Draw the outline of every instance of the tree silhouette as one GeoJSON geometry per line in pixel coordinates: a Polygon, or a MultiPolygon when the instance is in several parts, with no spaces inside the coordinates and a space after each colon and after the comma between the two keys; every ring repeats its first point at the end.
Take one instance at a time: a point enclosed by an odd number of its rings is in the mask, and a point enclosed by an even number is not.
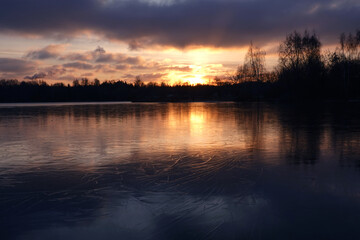
{"type": "Polygon", "coordinates": [[[140,76],[136,76],[134,84],[135,87],[143,87],[145,85],[143,81],[142,81],[140,76]]]}
{"type": "Polygon", "coordinates": [[[262,75],[265,71],[265,58],[266,52],[257,47],[251,42],[249,46],[248,51],[246,55],[244,60],[244,64],[239,66],[236,73],[232,78],[233,81],[237,83],[243,82],[254,81],[261,81],[262,75]]]}
{"type": "Polygon", "coordinates": [[[261,74],[265,72],[265,58],[266,52],[255,46],[254,46],[252,42],[251,42],[247,53],[245,57],[245,60],[244,67],[246,67],[250,78],[252,80],[260,81],[261,75],[261,74]]]}
{"type": "Polygon", "coordinates": [[[283,43],[281,43],[279,50],[279,81],[289,96],[297,98],[316,98],[320,95],[323,79],[322,75],[324,72],[324,65],[321,58],[321,44],[316,34],[314,33],[310,35],[308,31],[305,31],[303,35],[295,31],[288,35],[283,43]]]}

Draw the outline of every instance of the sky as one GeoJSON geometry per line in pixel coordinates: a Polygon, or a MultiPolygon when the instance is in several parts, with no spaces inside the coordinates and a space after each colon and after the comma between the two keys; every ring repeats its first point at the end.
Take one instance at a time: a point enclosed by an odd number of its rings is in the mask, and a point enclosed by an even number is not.
{"type": "Polygon", "coordinates": [[[277,63],[277,50],[280,43],[290,32],[307,30],[316,32],[323,44],[323,49],[330,49],[335,47],[342,32],[353,32],[360,28],[360,0],[199,0],[1,0],[0,17],[0,78],[15,78],[21,80],[44,79],[50,83],[61,82],[69,83],[76,79],[84,78],[106,80],[124,80],[132,83],[137,75],[145,82],[153,81],[170,83],[185,82],[192,84],[210,82],[215,76],[226,77],[234,73],[238,65],[243,63],[247,48],[250,42],[266,51],[266,68],[271,71],[277,63]]]}

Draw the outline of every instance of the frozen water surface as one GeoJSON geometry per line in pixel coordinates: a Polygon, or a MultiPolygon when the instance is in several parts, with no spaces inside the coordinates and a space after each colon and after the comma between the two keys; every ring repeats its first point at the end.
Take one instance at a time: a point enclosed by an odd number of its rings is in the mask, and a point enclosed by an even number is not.
{"type": "Polygon", "coordinates": [[[303,106],[250,103],[80,103],[52,104],[0,104],[0,239],[215,239],[360,239],[360,107],[359,103],[303,106]]]}

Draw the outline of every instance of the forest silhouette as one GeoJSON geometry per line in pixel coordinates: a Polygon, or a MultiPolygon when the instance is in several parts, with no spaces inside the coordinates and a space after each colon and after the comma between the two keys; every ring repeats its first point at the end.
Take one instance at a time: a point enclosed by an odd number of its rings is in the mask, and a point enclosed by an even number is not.
{"type": "Polygon", "coordinates": [[[86,78],[74,80],[72,84],[57,83],[50,85],[43,80],[35,79],[24,81],[19,81],[15,79],[0,79],[0,102],[47,102],[70,101],[263,101],[278,100],[292,101],[315,100],[339,100],[360,99],[360,29],[354,33],[340,34],[339,45],[334,51],[321,52],[322,45],[317,34],[306,31],[302,33],[295,31],[287,35],[285,40],[281,43],[278,51],[279,63],[273,71],[267,72],[265,68],[265,52],[251,43],[245,58],[244,64],[239,66],[235,73],[229,77],[224,78],[216,77],[210,84],[192,86],[187,83],[179,83],[171,86],[165,83],[150,82],[145,84],[139,76],[131,83],[120,80],[109,80],[101,82],[97,78],[92,81],[86,78]]]}

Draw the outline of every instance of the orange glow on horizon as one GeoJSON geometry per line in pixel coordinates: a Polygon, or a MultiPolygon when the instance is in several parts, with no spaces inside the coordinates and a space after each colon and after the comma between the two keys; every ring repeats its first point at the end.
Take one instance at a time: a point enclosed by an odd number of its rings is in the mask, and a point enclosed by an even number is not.
{"type": "Polygon", "coordinates": [[[192,85],[205,84],[205,80],[200,77],[202,76],[196,76],[193,78],[189,78],[188,81],[189,84],[192,85]]]}
{"type": "MultiPolygon", "coordinates": [[[[208,83],[206,79],[204,79],[207,75],[208,70],[203,67],[204,66],[198,65],[191,65],[187,66],[184,66],[189,69],[189,71],[185,71],[183,72],[175,70],[172,70],[168,73],[167,78],[170,85],[182,84],[187,83],[190,85],[204,84],[208,83]]],[[[177,66],[180,67],[185,67],[183,66],[177,66]]]]}

